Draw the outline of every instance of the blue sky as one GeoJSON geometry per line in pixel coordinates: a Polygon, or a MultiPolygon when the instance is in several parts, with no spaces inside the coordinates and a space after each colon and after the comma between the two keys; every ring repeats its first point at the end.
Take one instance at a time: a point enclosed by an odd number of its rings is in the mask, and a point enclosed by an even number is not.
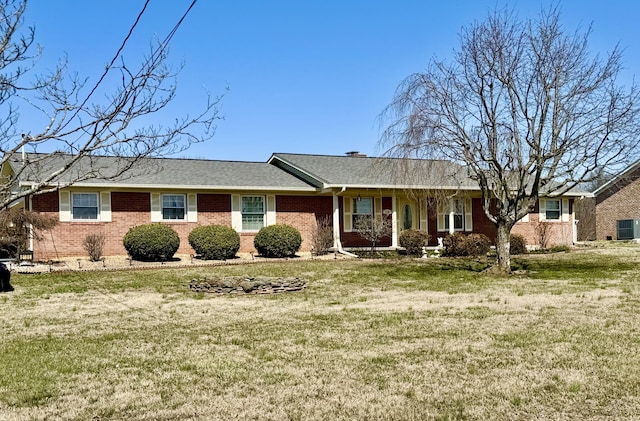
{"type": "MultiPolygon", "coordinates": [[[[282,152],[338,155],[354,149],[372,156],[381,154],[378,144],[381,130],[376,117],[391,100],[396,87],[407,75],[423,70],[431,57],[447,58],[457,46],[459,29],[476,20],[483,20],[491,9],[507,4],[523,17],[536,15],[549,2],[441,1],[396,0],[314,1],[259,1],[225,2],[199,0],[173,39],[170,50],[170,62],[184,67],[178,78],[178,95],[169,111],[177,115],[196,112],[205,99],[205,91],[219,94],[230,88],[222,102],[220,121],[215,138],[180,155],[187,157],[229,160],[266,161],[273,152],[282,152]]],[[[83,1],[78,0],[30,1],[25,24],[36,26],[37,41],[44,48],[40,68],[51,68],[60,57],[67,55],[70,69],[94,83],[117,49],[144,2],[140,0],[83,1]]],[[[617,42],[625,49],[625,83],[640,70],[640,3],[632,1],[610,2],[579,0],[559,2],[564,23],[568,29],[593,27],[590,46],[594,53],[610,51],[617,42]]],[[[153,39],[165,37],[191,2],[187,0],[153,0],[123,56],[129,63],[136,63],[147,52],[153,39]]]]}

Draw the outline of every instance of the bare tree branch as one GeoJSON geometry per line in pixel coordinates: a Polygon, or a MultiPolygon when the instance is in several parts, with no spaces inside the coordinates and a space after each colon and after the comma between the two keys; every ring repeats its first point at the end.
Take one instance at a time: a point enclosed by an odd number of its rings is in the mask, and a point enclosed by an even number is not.
{"type": "Polygon", "coordinates": [[[96,83],[88,89],[86,80],[68,72],[66,60],[61,61],[57,68],[48,73],[31,75],[40,52],[39,48],[34,46],[35,30],[31,27],[21,32],[27,1],[23,0],[0,0],[0,108],[4,109],[4,119],[0,120],[0,165],[10,165],[15,174],[12,180],[4,180],[0,185],[0,209],[23,197],[89,180],[111,180],[151,171],[144,158],[165,156],[183,151],[192,145],[211,139],[215,132],[215,122],[219,119],[218,108],[221,97],[208,95],[199,112],[159,123],[161,117],[175,98],[177,90],[176,77],[180,69],[174,71],[168,64],[167,48],[171,38],[195,3],[194,0],[165,39],[152,46],[147,56],[142,58],[138,66],[132,67],[120,56],[123,48],[146,8],[146,2],[118,51],[96,83]],[[28,133],[22,133],[17,129],[20,119],[19,109],[16,103],[33,108],[43,116],[43,129],[34,125],[28,133]],[[101,156],[118,157],[108,169],[91,165],[101,156]],[[16,188],[15,180],[27,178],[30,184],[16,188]],[[21,150],[30,152],[24,160],[21,150]],[[98,94],[103,94],[103,100],[97,100],[98,94]]]}

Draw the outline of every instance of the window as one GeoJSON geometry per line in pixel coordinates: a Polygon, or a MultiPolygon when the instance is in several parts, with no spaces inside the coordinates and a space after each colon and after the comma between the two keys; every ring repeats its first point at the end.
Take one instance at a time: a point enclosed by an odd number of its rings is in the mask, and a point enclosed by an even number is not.
{"type": "Polygon", "coordinates": [[[372,198],[363,198],[359,197],[357,198],[353,198],[352,207],[352,226],[355,231],[359,225],[358,223],[360,220],[373,217],[373,202],[372,198]]]}
{"type": "Polygon", "coordinates": [[[408,204],[406,204],[403,209],[403,229],[407,230],[412,228],[412,217],[411,206],[408,204]]]}
{"type": "Polygon", "coordinates": [[[241,204],[242,224],[242,231],[258,231],[264,226],[265,206],[265,201],[263,196],[243,196],[241,204]]]}
{"type": "Polygon", "coordinates": [[[561,203],[560,199],[545,199],[545,220],[560,220],[561,216],[561,203]]]}
{"type": "MultiPolygon", "coordinates": [[[[464,211],[465,213],[464,204],[464,200],[460,199],[453,199],[450,204],[450,211],[453,212],[454,230],[457,231],[464,231],[464,211]]],[[[450,229],[450,220],[447,214],[444,219],[444,226],[447,231],[450,229]]]]}
{"type": "Polygon", "coordinates": [[[98,220],[98,193],[72,193],[72,219],[77,220],[98,220]]]}
{"type": "Polygon", "coordinates": [[[185,220],[185,196],[180,194],[162,194],[162,220],[185,220]]]}

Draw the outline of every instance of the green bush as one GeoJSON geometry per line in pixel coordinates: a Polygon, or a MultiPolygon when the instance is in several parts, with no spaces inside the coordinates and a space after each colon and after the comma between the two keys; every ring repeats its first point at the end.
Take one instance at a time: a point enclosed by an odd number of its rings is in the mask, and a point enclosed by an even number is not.
{"type": "Polygon", "coordinates": [[[409,229],[401,232],[399,238],[399,243],[401,247],[405,248],[406,254],[414,256],[418,255],[422,255],[422,248],[428,245],[430,237],[426,232],[418,230],[409,229]]]}
{"type": "Polygon", "coordinates": [[[298,230],[291,226],[280,224],[264,227],[258,232],[254,240],[254,245],[259,254],[265,257],[289,257],[294,255],[300,248],[302,241],[302,237],[298,230]]]}
{"type": "Polygon", "coordinates": [[[133,260],[150,261],[161,261],[171,259],[178,249],[180,244],[180,240],[178,235],[170,226],[158,223],[149,224],[132,227],[125,235],[123,241],[125,248],[133,260]]]}
{"type": "Polygon", "coordinates": [[[227,226],[217,225],[209,225],[207,226],[199,226],[193,229],[188,236],[188,240],[191,246],[202,259],[209,260],[223,260],[233,258],[240,247],[240,235],[232,228],[227,226]]]}
{"type": "Polygon", "coordinates": [[[528,252],[526,247],[527,243],[525,238],[521,235],[516,234],[512,234],[510,238],[510,254],[515,255],[524,254],[528,252]]]}
{"type": "Polygon", "coordinates": [[[443,241],[444,251],[443,256],[475,256],[486,255],[490,250],[491,242],[487,236],[483,234],[472,234],[466,235],[459,233],[453,233],[455,234],[446,236],[443,241]]]}

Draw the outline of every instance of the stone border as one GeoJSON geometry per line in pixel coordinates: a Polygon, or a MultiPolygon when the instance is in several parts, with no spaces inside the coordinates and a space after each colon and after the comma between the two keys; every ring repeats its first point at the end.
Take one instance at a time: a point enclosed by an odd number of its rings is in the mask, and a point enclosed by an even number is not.
{"type": "Polygon", "coordinates": [[[257,277],[251,277],[247,275],[221,278],[193,279],[190,283],[189,288],[193,291],[199,293],[240,294],[268,294],[301,291],[306,287],[306,281],[296,277],[288,277],[284,278],[259,276],[257,277]]]}

